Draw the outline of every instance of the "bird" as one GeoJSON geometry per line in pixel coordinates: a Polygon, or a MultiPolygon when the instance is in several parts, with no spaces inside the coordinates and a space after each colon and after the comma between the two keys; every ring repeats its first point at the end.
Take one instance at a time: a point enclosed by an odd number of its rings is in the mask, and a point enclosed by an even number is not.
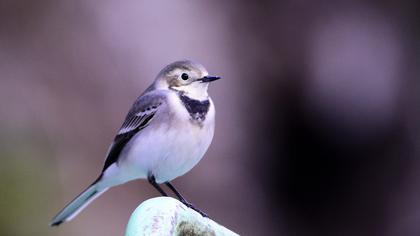
{"type": "Polygon", "coordinates": [[[57,226],[72,219],[94,200],[110,188],[137,179],[145,179],[163,196],[169,195],[161,188],[160,184],[165,184],[183,204],[199,213],[204,217],[209,217],[205,213],[186,200],[170,182],[176,178],[183,175],[189,171],[202,159],[213,139],[215,126],[215,107],[208,93],[209,83],[221,78],[217,76],[210,76],[204,66],[191,60],[180,60],[166,66],[159,72],[154,81],[134,102],[128,112],[122,125],[108,149],[103,167],[99,177],[80,194],[60,211],[50,222],[50,226],[57,226]]]}

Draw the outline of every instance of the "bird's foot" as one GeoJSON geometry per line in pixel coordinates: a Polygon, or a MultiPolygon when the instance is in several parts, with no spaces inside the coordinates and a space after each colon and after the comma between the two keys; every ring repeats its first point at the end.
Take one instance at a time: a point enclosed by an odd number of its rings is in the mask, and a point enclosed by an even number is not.
{"type": "Polygon", "coordinates": [[[207,214],[199,209],[195,207],[195,206],[190,203],[186,201],[183,201],[182,203],[187,206],[187,207],[192,209],[202,215],[203,217],[208,218],[209,218],[207,214]]]}

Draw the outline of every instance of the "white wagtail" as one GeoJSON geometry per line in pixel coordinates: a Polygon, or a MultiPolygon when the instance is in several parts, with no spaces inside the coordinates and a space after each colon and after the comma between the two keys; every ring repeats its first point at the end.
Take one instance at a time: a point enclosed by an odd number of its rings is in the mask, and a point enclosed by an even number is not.
{"type": "Polygon", "coordinates": [[[56,226],[73,218],[91,202],[111,187],[136,179],[146,179],[164,196],[168,196],[158,184],[165,183],[185,205],[195,210],[204,216],[206,215],[191,204],[179,193],[169,181],[173,180],[189,171],[198,163],[205,153],[213,138],[215,123],[215,109],[212,101],[207,92],[209,83],[221,77],[209,76],[207,71],[201,64],[186,60],[174,62],[162,69],[151,86],[141,95],[134,102],[107,153],[103,169],[99,177],[83,192],[71,202],[52,219],[51,226],[56,226]]]}

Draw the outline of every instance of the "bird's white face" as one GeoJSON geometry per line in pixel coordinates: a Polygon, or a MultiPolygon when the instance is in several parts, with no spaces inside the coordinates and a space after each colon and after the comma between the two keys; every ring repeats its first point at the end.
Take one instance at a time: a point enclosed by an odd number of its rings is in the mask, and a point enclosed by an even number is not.
{"type": "Polygon", "coordinates": [[[189,61],[179,61],[171,64],[165,67],[158,75],[155,81],[154,85],[156,89],[169,89],[178,91],[183,93],[187,96],[193,99],[200,100],[206,100],[208,97],[207,89],[210,82],[218,79],[218,77],[212,77],[208,76],[208,72],[202,65],[189,61]]]}

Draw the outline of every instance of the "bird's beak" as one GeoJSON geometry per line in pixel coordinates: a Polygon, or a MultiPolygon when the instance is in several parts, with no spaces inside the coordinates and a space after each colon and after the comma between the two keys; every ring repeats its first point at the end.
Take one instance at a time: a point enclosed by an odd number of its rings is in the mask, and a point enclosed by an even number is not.
{"type": "Polygon", "coordinates": [[[205,76],[202,78],[198,80],[202,82],[202,83],[206,83],[218,80],[222,77],[214,76],[205,76]]]}

